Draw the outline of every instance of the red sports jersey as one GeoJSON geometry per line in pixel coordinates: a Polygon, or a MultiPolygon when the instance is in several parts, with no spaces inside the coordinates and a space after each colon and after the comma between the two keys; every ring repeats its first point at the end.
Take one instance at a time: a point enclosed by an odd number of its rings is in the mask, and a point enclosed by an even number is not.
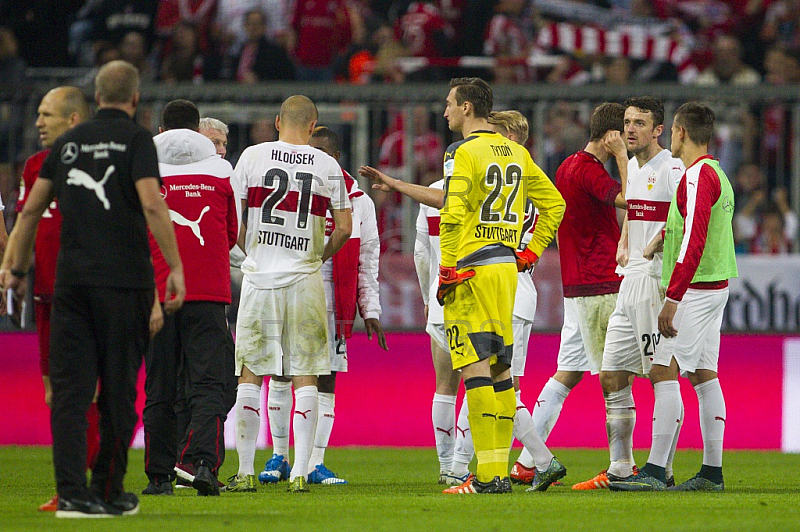
{"type": "Polygon", "coordinates": [[[309,67],[329,67],[336,55],[347,47],[351,40],[351,23],[346,5],[343,0],[297,0],[293,14],[292,26],[297,36],[297,44],[293,54],[301,65],[309,67]]]}
{"type": "MultiPolygon", "coordinates": [[[[39,223],[35,243],[35,263],[34,296],[53,296],[57,258],[60,246],[60,234],[62,218],[55,198],[44,212],[39,223]]],[[[43,150],[31,156],[25,163],[16,211],[20,213],[26,201],[27,196],[39,174],[43,162],[50,150],[43,150]]]]}
{"type": "Polygon", "coordinates": [[[603,165],[595,156],[585,151],[581,151],[566,159],[556,171],[556,186],[566,202],[566,212],[557,233],[564,297],[591,296],[618,292],[621,280],[615,272],[616,264],[616,251],[620,236],[620,230],[613,202],[615,198],[621,191],[621,185],[610,177],[603,165]]]}
{"type": "Polygon", "coordinates": [[[437,34],[443,35],[446,40],[452,40],[454,36],[454,31],[452,27],[435,6],[422,2],[415,2],[409,5],[407,12],[395,23],[395,32],[397,37],[407,49],[410,56],[419,57],[439,57],[443,55],[439,45],[437,34]]]}

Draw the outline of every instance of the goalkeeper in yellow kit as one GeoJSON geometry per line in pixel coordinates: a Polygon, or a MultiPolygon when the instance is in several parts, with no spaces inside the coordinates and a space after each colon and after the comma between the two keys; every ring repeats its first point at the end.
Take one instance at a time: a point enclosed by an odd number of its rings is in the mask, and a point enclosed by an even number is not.
{"type": "MultiPolygon", "coordinates": [[[[510,368],[513,346],[512,317],[518,271],[529,269],[552,239],[563,216],[565,203],[553,184],[533,161],[525,148],[493,131],[487,120],[493,101],[491,88],[481,78],[454,78],[451,82],[444,115],[452,132],[462,132],[464,139],[451,145],[445,153],[444,166],[446,196],[440,222],[441,264],[437,297],[443,305],[446,333],[454,369],[462,369],[469,409],[469,420],[478,463],[476,475],[460,486],[449,489],[444,493],[502,493],[512,491],[508,476],[508,457],[512,436],[516,402],[510,368]],[[539,208],[540,215],[529,245],[524,251],[514,253],[520,241],[527,197],[539,208]]],[[[549,467],[541,473],[540,489],[544,489],[567,472],[554,457],[549,467]]]]}

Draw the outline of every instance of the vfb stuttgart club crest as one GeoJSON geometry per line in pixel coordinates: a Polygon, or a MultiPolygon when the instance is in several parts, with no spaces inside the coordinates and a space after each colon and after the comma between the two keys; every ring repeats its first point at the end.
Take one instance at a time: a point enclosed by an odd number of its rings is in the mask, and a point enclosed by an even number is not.
{"type": "Polygon", "coordinates": [[[648,177],[647,187],[648,191],[652,190],[656,182],[657,177],[656,176],[656,172],[652,172],[648,177]]]}

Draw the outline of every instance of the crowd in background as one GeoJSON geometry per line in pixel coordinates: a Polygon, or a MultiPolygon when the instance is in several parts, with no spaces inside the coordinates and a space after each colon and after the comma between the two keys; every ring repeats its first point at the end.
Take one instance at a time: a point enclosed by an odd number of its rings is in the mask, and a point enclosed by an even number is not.
{"type": "MultiPolygon", "coordinates": [[[[136,65],[145,81],[169,83],[226,81],[245,84],[289,80],[366,84],[446,80],[455,75],[479,75],[496,83],[623,84],[670,82],[703,86],[800,84],[800,0],[441,0],[412,2],[408,0],[33,0],[25,2],[0,0],[0,91],[9,98],[21,93],[32,67],[82,67],[84,72],[70,82],[89,89],[98,67],[118,57],[136,65]],[[469,62],[458,58],[478,56],[484,62],[469,62]]],[[[715,152],[737,188],[735,228],[739,252],[778,253],[793,251],[799,224],[788,199],[789,154],[782,148],[792,142],[787,105],[777,102],[755,108],[742,103],[716,109],[718,118],[715,152]]],[[[548,110],[541,166],[551,175],[565,157],[583,147],[588,116],[579,103],[559,102],[548,110]]],[[[442,151],[451,138],[436,123],[437,110],[421,107],[413,113],[414,149],[413,180],[426,185],[440,176],[442,151]]],[[[403,167],[404,115],[389,108],[383,119],[387,129],[374,141],[380,167],[391,174],[403,167]]],[[[375,194],[382,234],[388,235],[403,226],[399,199],[375,194]]],[[[275,139],[271,116],[248,125],[247,144],[275,139]]],[[[11,114],[1,128],[21,122],[21,106],[9,106],[11,114]]],[[[13,144],[17,136],[0,131],[0,138],[13,144]]],[[[19,153],[19,147],[2,145],[1,153],[19,153]]],[[[241,145],[229,156],[235,164],[241,145]]]]}

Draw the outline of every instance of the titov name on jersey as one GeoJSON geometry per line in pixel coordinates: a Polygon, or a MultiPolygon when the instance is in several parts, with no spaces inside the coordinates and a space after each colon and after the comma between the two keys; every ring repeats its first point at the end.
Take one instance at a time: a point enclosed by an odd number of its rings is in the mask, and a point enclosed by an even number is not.
{"type": "Polygon", "coordinates": [[[260,230],[258,236],[258,244],[277,247],[281,247],[287,249],[303,251],[308,251],[308,247],[310,240],[310,238],[295,236],[269,231],[260,230]]]}

